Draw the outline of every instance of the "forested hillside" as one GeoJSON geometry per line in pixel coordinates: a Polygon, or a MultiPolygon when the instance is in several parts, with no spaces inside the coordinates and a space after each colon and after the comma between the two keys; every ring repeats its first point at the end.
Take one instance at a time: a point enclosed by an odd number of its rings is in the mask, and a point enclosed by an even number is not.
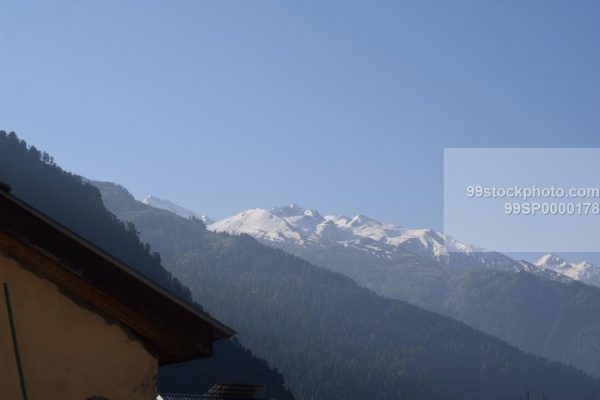
{"type": "Polygon", "coordinates": [[[159,251],[167,268],[190,287],[194,297],[238,329],[241,341],[282,371],[293,392],[301,399],[459,399],[518,399],[528,387],[538,398],[544,391],[553,399],[594,399],[600,388],[599,382],[569,367],[526,354],[493,337],[481,333],[458,322],[401,301],[386,299],[358,285],[350,279],[273,248],[262,245],[248,235],[234,236],[209,232],[201,221],[184,219],[165,211],[154,209],[136,201],[124,188],[108,183],[94,182],[101,190],[106,205],[124,220],[134,223],[143,238],[159,251]]]}
{"type": "Polygon", "coordinates": [[[352,252],[340,250],[336,253],[329,251],[301,251],[290,246],[288,250],[318,264],[346,274],[358,282],[387,297],[403,300],[456,319],[501,339],[521,349],[541,356],[571,364],[595,376],[600,376],[600,289],[577,282],[563,282],[524,272],[498,271],[483,267],[478,270],[454,268],[415,256],[392,262],[385,260],[371,260],[360,265],[358,260],[365,260],[369,257],[352,258],[352,252]]]}
{"type": "MultiPolygon", "coordinates": [[[[13,133],[0,132],[0,179],[11,186],[13,194],[126,263],[185,300],[191,301],[190,292],[161,265],[160,256],[151,250],[150,246],[141,242],[133,226],[122,222],[104,207],[99,191],[93,186],[83,183],[80,177],[66,172],[56,165],[48,154],[40,152],[33,146],[29,147],[13,133]]],[[[264,384],[267,388],[267,396],[279,399],[292,399],[291,394],[284,388],[282,376],[272,369],[263,361],[256,358],[234,339],[217,344],[213,357],[162,369],[159,373],[159,389],[170,391],[186,389],[201,394],[215,382],[235,382],[264,384]]]]}
{"type": "Polygon", "coordinates": [[[496,271],[478,271],[453,276],[447,281],[439,302],[431,308],[464,322],[471,326],[494,335],[520,348],[533,353],[571,364],[596,376],[600,376],[600,289],[579,282],[561,283],[523,272],[517,273],[509,273],[496,271]]]}
{"type": "Polygon", "coordinates": [[[232,233],[248,233],[264,244],[279,248],[315,264],[343,274],[382,296],[406,301],[453,318],[501,339],[523,350],[555,360],[566,362],[600,377],[600,288],[579,283],[557,271],[578,271],[593,282],[596,267],[588,263],[583,263],[576,267],[557,257],[545,257],[546,266],[526,265],[497,252],[484,251],[429,229],[410,229],[391,224],[382,223],[360,215],[350,218],[332,215],[323,217],[317,211],[291,205],[270,210],[258,209],[248,210],[212,224],[207,229],[232,233]],[[451,248],[445,247],[449,241],[451,248]]]}

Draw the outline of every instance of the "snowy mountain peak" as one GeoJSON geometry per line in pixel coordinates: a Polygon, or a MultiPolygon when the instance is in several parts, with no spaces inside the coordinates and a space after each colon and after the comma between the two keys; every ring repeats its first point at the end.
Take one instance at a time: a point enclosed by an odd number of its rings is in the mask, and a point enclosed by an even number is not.
{"type": "Polygon", "coordinates": [[[592,269],[599,268],[599,267],[593,264],[586,261],[583,261],[578,263],[572,264],[575,269],[580,270],[592,269]]]}
{"type": "Polygon", "coordinates": [[[443,233],[430,229],[410,229],[397,225],[381,222],[361,214],[349,218],[344,216],[328,215],[323,216],[316,211],[293,204],[276,208],[271,211],[260,209],[248,210],[208,226],[211,230],[228,232],[234,234],[246,233],[270,244],[304,257],[315,256],[313,261],[321,263],[324,254],[338,255],[343,254],[353,260],[360,260],[366,264],[373,263],[379,265],[383,262],[393,262],[404,259],[408,253],[452,267],[463,269],[476,269],[485,268],[509,271],[526,271],[564,282],[577,280],[590,284],[600,286],[600,268],[586,262],[573,264],[554,254],[547,254],[532,263],[519,262],[501,253],[490,251],[461,242],[443,233]]]}
{"type": "Polygon", "coordinates": [[[539,267],[544,268],[553,269],[551,270],[563,269],[571,265],[564,259],[556,255],[550,253],[543,256],[536,260],[533,264],[539,267]]]}
{"type": "Polygon", "coordinates": [[[296,216],[303,215],[306,210],[302,207],[294,203],[292,203],[286,206],[278,207],[274,208],[271,212],[275,215],[282,217],[296,216]]]}
{"type": "Polygon", "coordinates": [[[308,217],[320,219],[324,218],[319,214],[320,213],[316,210],[312,209],[308,209],[304,211],[304,215],[308,217]]]}
{"type": "Polygon", "coordinates": [[[277,207],[271,210],[272,214],[284,218],[296,217],[300,217],[304,216],[313,218],[322,219],[322,217],[317,210],[311,209],[306,209],[294,203],[287,206],[277,207]]]}
{"type": "MultiPolygon", "coordinates": [[[[462,266],[485,263],[490,257],[480,255],[484,250],[457,241],[439,232],[429,229],[409,229],[396,225],[383,223],[361,214],[357,215],[350,219],[344,216],[327,215],[323,216],[314,209],[307,209],[294,204],[287,206],[276,208],[269,212],[261,209],[249,210],[225,219],[209,226],[211,230],[227,232],[235,234],[245,233],[288,249],[295,248],[311,248],[320,249],[349,248],[388,259],[392,259],[408,252],[431,259],[448,263],[451,258],[462,266]]],[[[510,264],[505,256],[503,262],[510,264]]]]}
{"type": "Polygon", "coordinates": [[[567,276],[575,280],[578,280],[593,285],[600,286],[600,267],[585,261],[577,263],[571,263],[557,255],[551,254],[546,254],[534,262],[534,265],[546,270],[551,270],[567,276]]]}
{"type": "Polygon", "coordinates": [[[532,263],[516,261],[500,253],[485,250],[459,241],[443,233],[430,229],[410,229],[397,225],[381,222],[359,213],[351,218],[341,215],[321,215],[317,210],[304,208],[294,203],[270,210],[259,208],[247,210],[217,222],[211,220],[205,216],[180,206],[170,201],[147,195],[142,201],[147,205],[174,213],[185,218],[198,218],[205,222],[209,230],[234,234],[247,234],[267,243],[304,257],[315,256],[314,262],[321,262],[324,254],[331,253],[338,260],[340,252],[351,259],[368,264],[373,262],[377,265],[384,261],[393,263],[397,260],[405,260],[408,253],[450,266],[462,269],[485,268],[513,271],[526,271],[564,282],[576,280],[593,285],[600,286],[600,268],[588,262],[571,263],[556,254],[547,254],[532,263]]]}
{"type": "Polygon", "coordinates": [[[283,218],[266,209],[256,208],[239,213],[235,215],[212,224],[207,228],[217,232],[226,232],[234,234],[248,234],[257,238],[276,242],[295,241],[303,241],[302,235],[283,218]]]}
{"type": "Polygon", "coordinates": [[[196,218],[201,220],[207,225],[211,224],[215,221],[206,216],[180,206],[176,204],[169,200],[163,199],[151,195],[147,195],[142,201],[143,203],[152,207],[168,211],[187,219],[196,218]]]}
{"type": "Polygon", "coordinates": [[[581,261],[583,262],[575,263],[571,264],[573,269],[574,275],[581,277],[584,281],[583,277],[588,277],[592,275],[597,275],[600,280],[600,267],[597,266],[586,261],[581,261]]]}
{"type": "Polygon", "coordinates": [[[350,220],[349,225],[353,227],[366,226],[366,225],[371,226],[380,226],[383,224],[382,223],[373,219],[368,217],[361,214],[357,214],[350,220]]]}

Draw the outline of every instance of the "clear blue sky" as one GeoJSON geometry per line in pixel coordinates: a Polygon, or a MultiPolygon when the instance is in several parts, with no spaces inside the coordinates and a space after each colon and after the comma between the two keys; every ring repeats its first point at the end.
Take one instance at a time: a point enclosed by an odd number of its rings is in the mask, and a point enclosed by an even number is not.
{"type": "Polygon", "coordinates": [[[36,147],[50,152],[63,167],[90,178],[120,182],[139,197],[148,193],[167,198],[218,219],[250,207],[271,207],[292,202],[320,209],[323,213],[362,214],[408,226],[442,228],[442,161],[443,147],[600,147],[600,1],[347,1],[51,1],[29,2],[0,0],[0,129],[13,130],[36,147]]]}

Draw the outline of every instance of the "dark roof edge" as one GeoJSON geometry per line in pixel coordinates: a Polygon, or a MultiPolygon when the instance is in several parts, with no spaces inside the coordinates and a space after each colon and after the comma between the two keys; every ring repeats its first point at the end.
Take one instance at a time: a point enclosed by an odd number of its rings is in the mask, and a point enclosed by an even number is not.
{"type": "MultiPolygon", "coordinates": [[[[181,299],[127,265],[109,254],[41,212],[15,196],[4,190],[0,190],[0,196],[4,197],[17,205],[68,237],[126,273],[143,283],[164,296],[169,300],[190,312],[215,328],[215,335],[217,339],[225,339],[231,337],[236,334],[236,331],[181,299]]],[[[10,189],[10,186],[6,185],[10,189]]]]}
{"type": "Polygon", "coordinates": [[[0,191],[6,192],[7,193],[11,192],[12,189],[10,185],[5,182],[0,180],[0,191]]]}

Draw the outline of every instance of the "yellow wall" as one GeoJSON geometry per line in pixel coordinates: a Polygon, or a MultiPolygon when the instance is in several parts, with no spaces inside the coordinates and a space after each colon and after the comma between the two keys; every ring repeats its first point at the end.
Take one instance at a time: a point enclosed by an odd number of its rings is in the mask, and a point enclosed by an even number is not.
{"type": "Polygon", "coordinates": [[[101,316],[78,304],[62,293],[56,286],[21,267],[13,260],[0,253],[0,398],[10,400],[21,399],[19,382],[2,286],[2,282],[8,282],[27,390],[29,400],[84,400],[95,395],[112,400],[145,400],[156,399],[157,360],[135,339],[119,326],[111,323],[101,316]]]}

